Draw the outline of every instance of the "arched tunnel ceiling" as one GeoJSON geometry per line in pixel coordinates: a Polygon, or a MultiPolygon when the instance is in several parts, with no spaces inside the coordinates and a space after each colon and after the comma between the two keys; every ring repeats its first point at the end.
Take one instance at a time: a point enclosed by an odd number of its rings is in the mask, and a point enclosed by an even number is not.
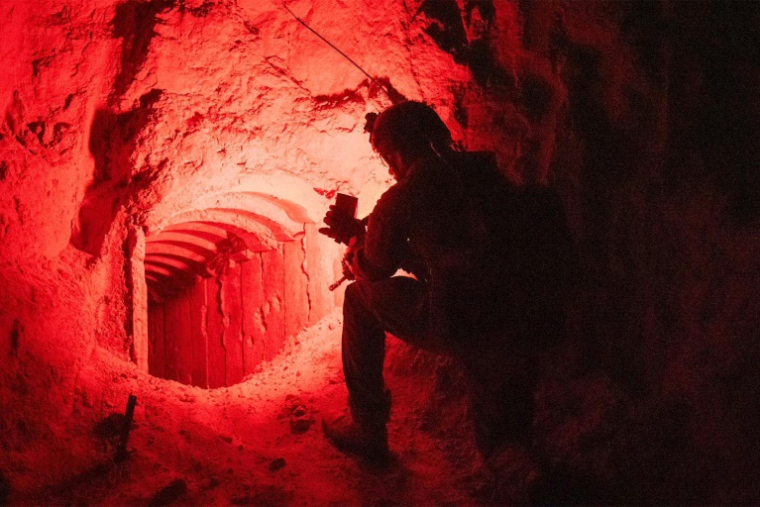
{"type": "Polygon", "coordinates": [[[277,247],[279,242],[291,241],[304,234],[304,222],[311,221],[306,210],[298,204],[267,194],[244,191],[205,196],[181,208],[161,222],[162,228],[148,234],[146,238],[145,265],[146,279],[152,299],[159,300],[182,290],[200,277],[210,277],[214,270],[210,267],[221,254],[240,261],[253,252],[266,251],[277,247]]]}
{"type": "Polygon", "coordinates": [[[259,222],[270,230],[277,240],[281,241],[290,239],[303,231],[303,223],[310,220],[303,210],[299,212],[296,205],[280,199],[268,198],[264,195],[250,192],[231,192],[209,196],[202,196],[168,218],[168,223],[176,223],[182,221],[188,221],[181,218],[182,215],[202,214],[211,210],[218,211],[232,211],[231,223],[235,221],[234,216],[236,212],[242,212],[251,220],[259,222]]]}
{"type": "Polygon", "coordinates": [[[195,235],[215,243],[227,237],[227,230],[221,227],[215,226],[208,224],[204,224],[182,223],[183,224],[172,225],[165,228],[161,231],[165,234],[174,231],[182,232],[183,231],[192,231],[196,233],[195,235]]]}

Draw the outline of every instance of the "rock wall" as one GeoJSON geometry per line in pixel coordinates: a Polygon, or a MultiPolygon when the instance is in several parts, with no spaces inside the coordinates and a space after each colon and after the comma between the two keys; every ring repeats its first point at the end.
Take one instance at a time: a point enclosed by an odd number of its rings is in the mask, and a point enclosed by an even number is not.
{"type": "MultiPolygon", "coordinates": [[[[436,108],[466,149],[495,151],[505,175],[514,182],[550,185],[563,197],[586,278],[569,326],[570,340],[562,350],[549,351],[537,422],[552,456],[635,501],[754,502],[759,498],[752,480],[759,468],[758,290],[760,239],[758,232],[760,94],[759,11],[753,3],[604,2],[408,0],[343,2],[299,0],[287,4],[296,14],[356,60],[396,97],[424,100],[436,108]]],[[[17,1],[0,4],[2,78],[0,86],[0,397],[0,435],[4,472],[43,480],[59,471],[44,458],[51,452],[65,453],[65,443],[48,446],[63,430],[55,422],[71,414],[76,376],[97,345],[127,360],[131,343],[124,248],[131,225],[157,232],[196,200],[239,188],[299,203],[316,223],[336,190],[360,196],[360,213],[367,213],[390,180],[362,132],[364,114],[387,106],[392,101],[351,64],[305,29],[280,4],[247,0],[96,0],[17,1]]]]}

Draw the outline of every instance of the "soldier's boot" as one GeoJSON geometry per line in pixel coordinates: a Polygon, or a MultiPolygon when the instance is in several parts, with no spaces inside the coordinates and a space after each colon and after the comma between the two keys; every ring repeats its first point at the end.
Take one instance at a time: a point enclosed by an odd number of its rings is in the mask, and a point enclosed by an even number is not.
{"type": "Polygon", "coordinates": [[[355,455],[377,463],[383,464],[387,463],[390,457],[388,442],[387,423],[389,418],[390,402],[390,393],[386,391],[385,401],[376,410],[368,411],[359,411],[353,403],[349,403],[350,410],[324,419],[323,424],[324,433],[330,442],[341,451],[355,455]]]}

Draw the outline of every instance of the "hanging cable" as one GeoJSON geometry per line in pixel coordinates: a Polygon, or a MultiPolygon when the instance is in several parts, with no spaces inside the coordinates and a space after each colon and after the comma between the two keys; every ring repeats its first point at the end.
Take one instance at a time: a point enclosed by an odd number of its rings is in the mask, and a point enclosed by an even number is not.
{"type": "Polygon", "coordinates": [[[290,14],[293,18],[341,55],[360,71],[374,84],[379,87],[394,104],[397,102],[391,95],[388,89],[381,83],[366,71],[356,62],[344,52],[319,33],[300,18],[283,2],[282,5],[290,14]]]}
{"type": "MultiPolygon", "coordinates": [[[[366,71],[357,63],[344,52],[319,33],[300,18],[282,1],[281,6],[297,21],[314,34],[321,40],[342,56],[365,75],[371,82],[379,87],[391,101],[395,105],[407,100],[400,101],[392,96],[389,90],[380,82],[366,71]]],[[[438,151],[429,137],[428,133],[420,129],[420,134],[427,139],[430,144],[432,151],[439,160],[446,166],[451,168],[450,162],[438,151]]],[[[409,118],[412,125],[414,118],[409,118]]],[[[270,0],[273,4],[275,0],[270,0]]],[[[419,14],[419,10],[415,15],[419,14]]],[[[406,116],[406,113],[401,113],[406,116]]]]}

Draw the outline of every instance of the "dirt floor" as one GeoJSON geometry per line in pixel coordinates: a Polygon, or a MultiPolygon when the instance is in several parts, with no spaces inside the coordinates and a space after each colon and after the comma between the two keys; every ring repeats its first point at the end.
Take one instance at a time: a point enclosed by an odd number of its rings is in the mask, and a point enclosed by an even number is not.
{"type": "MultiPolygon", "coordinates": [[[[495,502],[494,480],[474,448],[473,433],[467,417],[466,391],[457,369],[438,358],[413,351],[390,337],[385,379],[395,399],[389,432],[393,458],[391,465],[382,469],[338,452],[325,440],[321,426],[324,414],[344,409],[347,395],[340,362],[340,314],[334,313],[290,341],[282,354],[242,383],[229,388],[206,390],[152,377],[98,349],[80,378],[73,412],[69,421],[62,421],[62,434],[72,450],[68,479],[25,498],[12,498],[12,503],[83,505],[244,505],[265,506],[288,505],[481,505],[495,502]],[[129,458],[119,464],[112,459],[117,427],[131,392],[138,399],[129,445],[129,458]]],[[[507,496],[518,503],[537,473],[530,463],[516,455],[507,459],[511,480],[518,481],[507,496]]],[[[505,498],[502,490],[498,504],[505,498]]]]}

